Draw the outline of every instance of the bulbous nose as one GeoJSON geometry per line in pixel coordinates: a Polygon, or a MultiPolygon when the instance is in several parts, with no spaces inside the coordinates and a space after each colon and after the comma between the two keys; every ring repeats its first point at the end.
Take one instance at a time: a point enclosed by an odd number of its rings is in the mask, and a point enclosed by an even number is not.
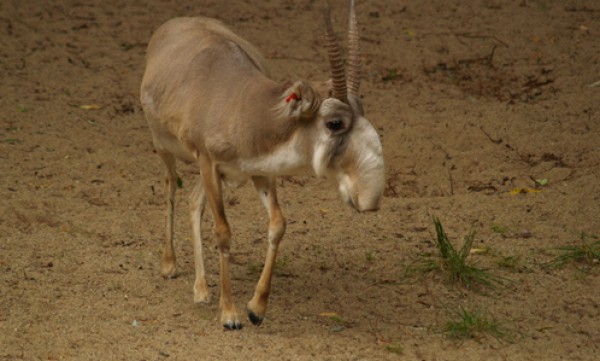
{"type": "Polygon", "coordinates": [[[374,182],[363,188],[358,182],[351,182],[349,178],[345,178],[340,182],[339,187],[340,193],[347,204],[359,212],[364,212],[377,211],[380,207],[380,203],[383,193],[383,186],[379,186],[378,182],[374,182]]]}
{"type": "Polygon", "coordinates": [[[347,203],[359,212],[371,212],[378,211],[380,207],[381,196],[380,192],[375,192],[371,193],[367,193],[359,194],[356,196],[347,198],[347,203]]]}
{"type": "Polygon", "coordinates": [[[368,202],[361,202],[359,198],[359,200],[357,210],[360,212],[374,212],[379,210],[380,208],[380,200],[378,197],[377,199],[371,200],[368,202]]]}

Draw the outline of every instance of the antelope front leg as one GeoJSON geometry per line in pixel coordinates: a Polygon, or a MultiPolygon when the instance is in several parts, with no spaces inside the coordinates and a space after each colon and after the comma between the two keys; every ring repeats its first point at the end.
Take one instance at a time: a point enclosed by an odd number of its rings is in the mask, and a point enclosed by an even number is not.
{"type": "Polygon", "coordinates": [[[192,193],[190,199],[190,216],[193,233],[193,242],[195,269],[194,298],[194,303],[206,303],[210,301],[210,294],[206,280],[203,255],[201,232],[201,220],[205,209],[206,201],[206,195],[204,191],[203,185],[201,180],[199,180],[192,193]]]}
{"type": "Polygon", "coordinates": [[[248,315],[251,322],[255,325],[260,325],[264,318],[266,310],[271,287],[271,281],[279,244],[285,232],[286,223],[278,203],[274,178],[260,177],[254,177],[253,181],[260,198],[267,210],[270,218],[269,224],[268,241],[269,242],[263,270],[256,286],[253,298],[247,303],[248,315]]]}
{"type": "Polygon", "coordinates": [[[156,149],[166,167],[165,186],[165,199],[166,207],[165,212],[166,218],[165,237],[163,241],[163,251],[161,263],[161,274],[166,278],[172,278],[176,276],[176,259],[173,244],[174,230],[173,232],[174,218],[174,211],[175,195],[177,184],[177,177],[175,165],[175,159],[173,155],[167,152],[156,149]]]}
{"type": "Polygon", "coordinates": [[[233,299],[229,271],[230,245],[231,232],[225,215],[221,187],[221,181],[217,170],[210,160],[200,155],[200,168],[207,198],[214,220],[214,232],[219,252],[220,260],[220,295],[221,321],[224,327],[228,329],[241,329],[242,327],[233,299]]]}

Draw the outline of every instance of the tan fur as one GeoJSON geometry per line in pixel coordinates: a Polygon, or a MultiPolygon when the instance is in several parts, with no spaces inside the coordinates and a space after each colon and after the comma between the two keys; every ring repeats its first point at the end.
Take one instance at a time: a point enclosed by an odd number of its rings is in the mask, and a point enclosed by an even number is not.
{"type": "Polygon", "coordinates": [[[269,72],[261,55],[252,45],[237,36],[215,19],[199,18],[179,18],[168,21],[155,32],[148,45],[146,69],[141,87],[141,100],[157,151],[166,166],[165,190],[167,223],[161,270],[165,277],[174,277],[176,273],[173,234],[174,197],[177,180],[175,159],[197,163],[202,176],[191,195],[190,212],[193,234],[196,280],[194,286],[194,302],[209,302],[210,296],[206,281],[202,252],[200,221],[207,201],[215,221],[214,232],[220,256],[220,290],[221,321],[226,328],[239,329],[241,324],[232,295],[229,273],[229,246],[231,233],[225,214],[221,186],[222,182],[241,184],[250,178],[269,214],[269,245],[263,271],[257,284],[254,296],[247,306],[250,320],[258,325],[264,318],[278,246],[285,231],[285,220],[278,204],[274,176],[311,171],[338,179],[343,196],[358,210],[376,209],[383,189],[383,163],[379,139],[369,122],[349,104],[330,98],[331,82],[298,81],[288,84],[278,84],[269,78],[269,72]],[[331,130],[331,122],[339,120],[344,129],[331,130]],[[354,131],[352,125],[358,122],[367,131],[354,131]],[[374,160],[373,164],[365,168],[360,159],[374,160]],[[373,174],[364,178],[361,169],[368,169],[373,174]],[[360,152],[364,148],[370,152],[366,157],[360,152]],[[363,178],[369,181],[359,185],[363,178]]]}

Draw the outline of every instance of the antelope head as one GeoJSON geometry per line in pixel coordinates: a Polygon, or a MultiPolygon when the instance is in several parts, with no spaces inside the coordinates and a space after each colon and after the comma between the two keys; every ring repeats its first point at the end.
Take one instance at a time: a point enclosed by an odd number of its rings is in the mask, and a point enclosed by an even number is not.
{"type": "Polygon", "coordinates": [[[317,124],[321,127],[320,138],[313,159],[313,167],[317,175],[324,175],[337,181],[340,193],[345,201],[359,212],[377,210],[384,190],[385,177],[382,147],[378,134],[372,125],[365,117],[359,91],[361,78],[361,65],[358,29],[353,0],[350,5],[348,40],[347,77],[338,44],[332,28],[328,3],[325,4],[324,13],[327,48],[332,74],[332,97],[322,100],[317,116],[317,124]]]}

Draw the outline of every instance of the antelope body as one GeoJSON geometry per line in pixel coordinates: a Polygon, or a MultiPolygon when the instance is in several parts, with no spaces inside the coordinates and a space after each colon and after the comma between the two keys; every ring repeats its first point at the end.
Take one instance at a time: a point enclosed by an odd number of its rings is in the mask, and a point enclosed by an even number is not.
{"type": "Polygon", "coordinates": [[[285,231],[285,220],[278,204],[275,185],[275,176],[311,173],[332,178],[337,181],[341,194],[348,204],[360,211],[376,210],[383,192],[384,176],[381,143],[375,130],[364,116],[358,92],[360,77],[360,61],[354,6],[351,2],[349,39],[349,78],[347,82],[339,50],[332,30],[327,6],[325,14],[329,55],[333,77],[332,82],[297,81],[289,84],[280,84],[270,79],[265,61],[256,48],[230,31],[219,21],[202,17],[173,19],[162,25],[153,35],[147,48],[147,64],[141,87],[141,101],[153,138],[154,145],[166,167],[166,230],[161,267],[162,276],[175,277],[176,268],[173,240],[174,197],[177,181],[175,159],[198,163],[202,179],[195,185],[190,200],[190,215],[192,226],[196,277],[193,290],[195,302],[209,302],[210,295],[206,280],[202,252],[200,223],[207,200],[214,219],[214,231],[220,258],[220,294],[221,322],[227,329],[239,329],[242,325],[232,297],[229,272],[230,229],[225,215],[221,185],[223,181],[237,185],[251,179],[269,215],[268,247],[264,267],[252,298],[247,305],[249,320],[258,325],[264,318],[278,246],[285,231]]]}

